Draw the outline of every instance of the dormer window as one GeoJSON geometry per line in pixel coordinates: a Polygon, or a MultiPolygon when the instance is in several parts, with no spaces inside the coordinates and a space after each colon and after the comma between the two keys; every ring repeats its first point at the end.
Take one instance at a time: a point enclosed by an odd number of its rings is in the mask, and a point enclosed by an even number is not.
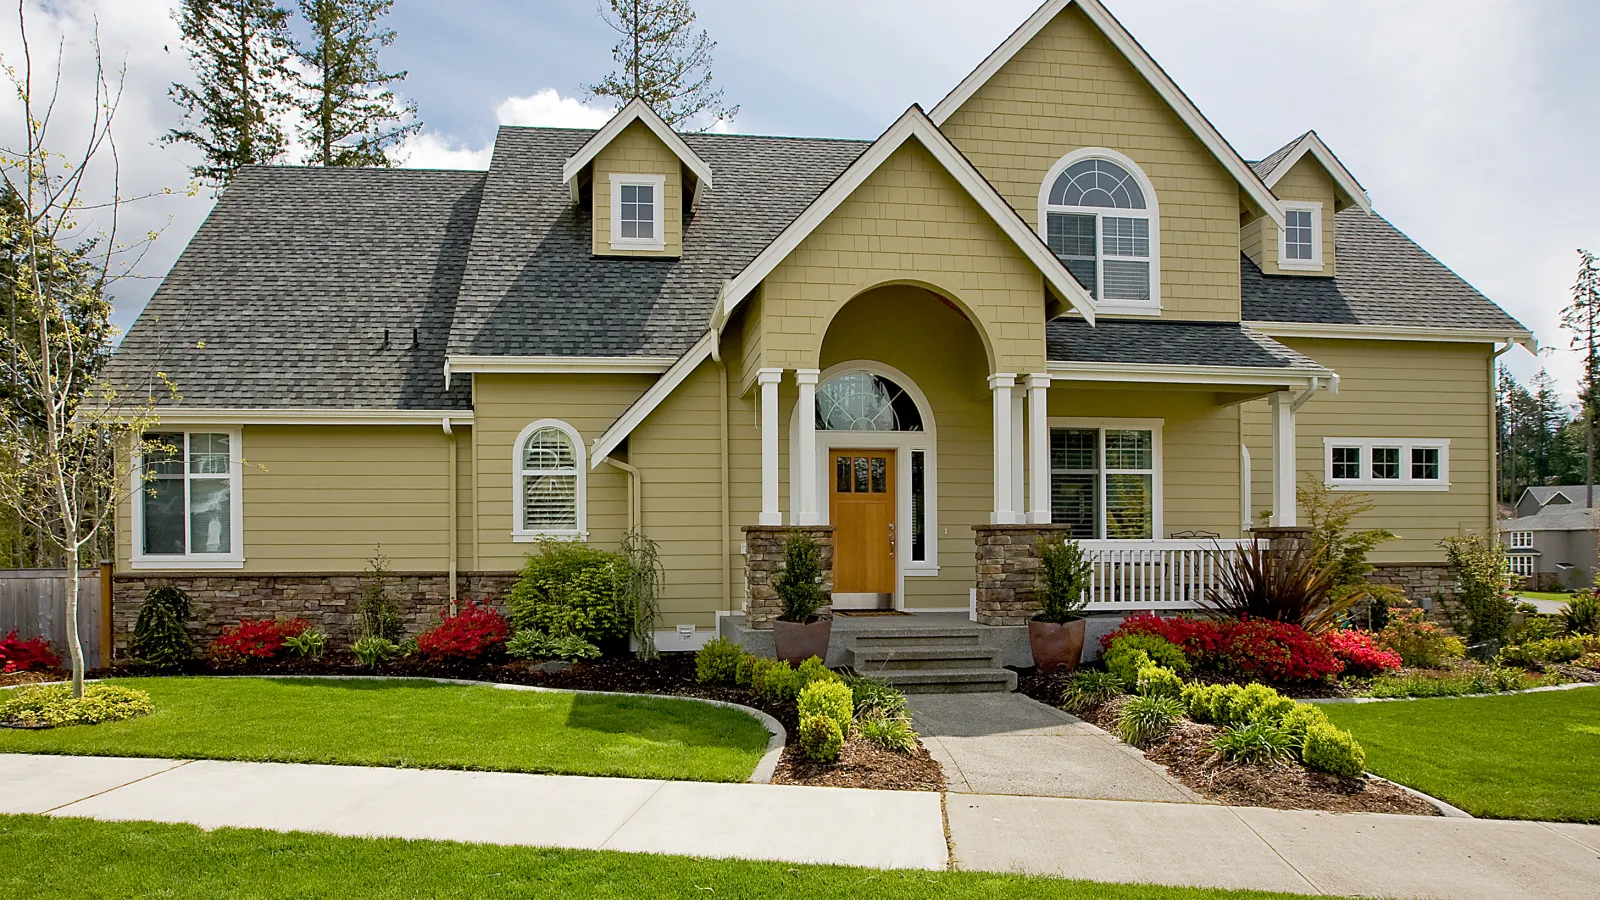
{"type": "Polygon", "coordinates": [[[1319,270],[1323,268],[1321,228],[1322,203],[1303,201],[1291,201],[1284,204],[1285,228],[1280,231],[1279,252],[1279,269],[1319,270]]]}
{"type": "Polygon", "coordinates": [[[1108,149],[1077,150],[1054,165],[1042,186],[1040,201],[1041,234],[1050,248],[1097,301],[1103,311],[1114,313],[1155,314],[1159,312],[1159,220],[1153,188],[1132,160],[1108,149]]]}
{"type": "Polygon", "coordinates": [[[611,245],[613,249],[656,250],[664,249],[663,194],[665,183],[665,175],[620,175],[612,174],[611,179],[611,245]]]}

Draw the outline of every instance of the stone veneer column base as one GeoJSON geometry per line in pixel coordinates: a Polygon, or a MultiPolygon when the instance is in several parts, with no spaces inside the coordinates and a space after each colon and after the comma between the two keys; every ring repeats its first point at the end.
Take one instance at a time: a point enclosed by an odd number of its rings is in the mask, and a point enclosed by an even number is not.
{"type": "Polygon", "coordinates": [[[1064,539],[1071,536],[1071,526],[1062,524],[975,525],[977,598],[976,603],[976,620],[979,624],[997,626],[1024,625],[1042,609],[1036,596],[1041,565],[1039,546],[1041,538],[1064,539]]]}
{"type": "Polygon", "coordinates": [[[785,565],[784,545],[791,536],[800,534],[809,535],[820,545],[824,593],[831,598],[833,579],[833,526],[769,525],[750,525],[742,528],[745,538],[745,599],[744,610],[750,628],[771,629],[773,622],[781,612],[781,604],[771,583],[785,565]]]}

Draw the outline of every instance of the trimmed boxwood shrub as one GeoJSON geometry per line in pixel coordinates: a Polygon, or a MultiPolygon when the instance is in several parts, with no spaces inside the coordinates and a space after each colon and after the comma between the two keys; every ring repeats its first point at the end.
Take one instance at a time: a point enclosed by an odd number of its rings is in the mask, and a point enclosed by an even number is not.
{"type": "Polygon", "coordinates": [[[798,694],[797,709],[799,717],[803,720],[811,716],[819,715],[831,717],[838,725],[842,734],[848,733],[854,712],[853,695],[851,689],[840,681],[817,680],[807,685],[798,694]]]}
{"type": "Polygon", "coordinates": [[[813,715],[800,719],[800,746],[802,751],[808,758],[818,762],[836,762],[839,758],[844,742],[844,734],[836,720],[827,715],[813,715]]]}
{"type": "Polygon", "coordinates": [[[727,639],[719,638],[707,642],[695,654],[697,680],[702,683],[732,685],[736,683],[739,667],[746,654],[739,645],[727,639]]]}
{"type": "Polygon", "coordinates": [[[515,630],[533,628],[554,636],[573,634],[599,646],[628,637],[633,623],[633,609],[624,596],[622,580],[627,570],[627,561],[619,554],[603,551],[578,542],[544,541],[528,556],[504,606],[515,630]]]}
{"type": "Polygon", "coordinates": [[[1349,732],[1341,730],[1330,724],[1316,723],[1307,729],[1302,749],[1302,759],[1308,767],[1349,778],[1360,778],[1365,770],[1365,752],[1349,732]]]}
{"type": "MultiPolygon", "coordinates": [[[[1108,643],[1104,659],[1108,668],[1116,671],[1113,661],[1135,651],[1142,651],[1152,662],[1181,676],[1188,673],[1191,667],[1189,660],[1181,648],[1160,636],[1142,633],[1132,633],[1119,636],[1108,643]]],[[[1137,670],[1136,665],[1129,670],[1130,675],[1136,676],[1137,670]]],[[[1125,677],[1131,685],[1134,678],[1125,677]]]]}
{"type": "Polygon", "coordinates": [[[1137,693],[1144,696],[1178,697],[1183,689],[1183,681],[1170,670],[1151,664],[1138,669],[1136,679],[1137,693]]]}

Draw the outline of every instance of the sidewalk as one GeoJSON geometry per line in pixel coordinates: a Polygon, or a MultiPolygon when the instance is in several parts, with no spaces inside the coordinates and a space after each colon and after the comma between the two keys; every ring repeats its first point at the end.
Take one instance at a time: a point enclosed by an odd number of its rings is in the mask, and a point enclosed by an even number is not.
{"type": "Polygon", "coordinates": [[[1202,804],[949,794],[947,806],[953,860],[949,861],[939,795],[929,793],[328,766],[0,754],[0,813],[26,812],[116,820],[137,820],[398,837],[898,868],[1023,872],[1108,881],[1281,890],[1315,894],[1459,898],[1591,898],[1600,879],[1600,826],[1271,810],[1202,804]]]}

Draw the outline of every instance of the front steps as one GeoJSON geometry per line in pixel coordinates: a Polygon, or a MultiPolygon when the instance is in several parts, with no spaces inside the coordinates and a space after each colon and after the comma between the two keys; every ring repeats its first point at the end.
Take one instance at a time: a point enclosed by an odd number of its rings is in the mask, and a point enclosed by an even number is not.
{"type": "Polygon", "coordinates": [[[1016,672],[1001,667],[1001,653],[984,644],[978,625],[933,627],[876,628],[852,632],[847,653],[848,664],[859,674],[882,680],[907,693],[1010,692],[1017,688],[1016,672]]]}

